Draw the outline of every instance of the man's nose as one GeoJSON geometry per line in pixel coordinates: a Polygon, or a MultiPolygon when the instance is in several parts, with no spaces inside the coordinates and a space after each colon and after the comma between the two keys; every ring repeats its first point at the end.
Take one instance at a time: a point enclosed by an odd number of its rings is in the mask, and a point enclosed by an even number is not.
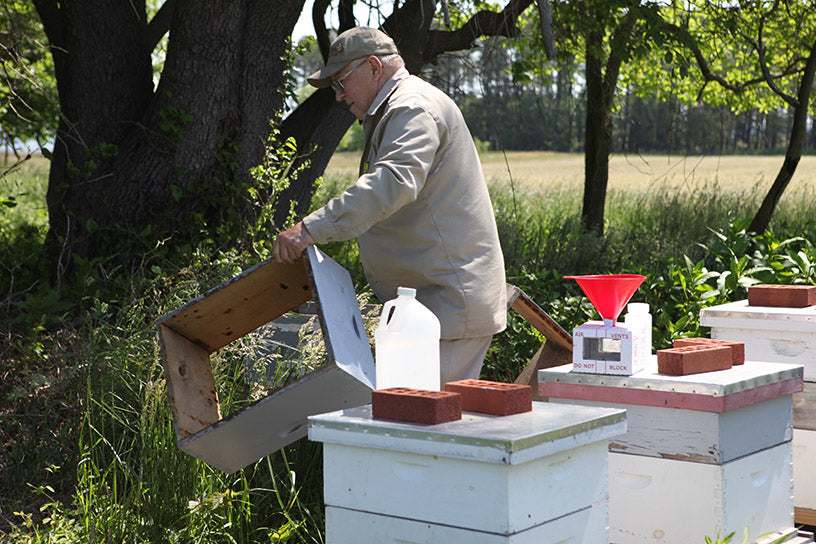
{"type": "Polygon", "coordinates": [[[334,90],[335,94],[335,100],[338,101],[342,101],[343,98],[345,94],[344,91],[340,90],[334,90]]]}

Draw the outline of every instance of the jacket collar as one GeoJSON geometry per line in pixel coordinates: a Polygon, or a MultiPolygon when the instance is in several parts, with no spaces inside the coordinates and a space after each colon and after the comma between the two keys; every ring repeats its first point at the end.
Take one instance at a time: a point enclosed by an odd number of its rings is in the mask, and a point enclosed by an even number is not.
{"type": "Polygon", "coordinates": [[[402,67],[397,70],[386,82],[375,97],[375,98],[366,113],[366,119],[374,115],[377,111],[393,92],[399,83],[410,76],[410,75],[406,68],[402,67]]]}

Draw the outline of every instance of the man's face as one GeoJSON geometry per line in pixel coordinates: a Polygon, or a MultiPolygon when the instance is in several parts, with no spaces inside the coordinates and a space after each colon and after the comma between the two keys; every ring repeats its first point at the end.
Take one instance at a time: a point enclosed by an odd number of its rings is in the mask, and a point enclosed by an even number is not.
{"type": "Polygon", "coordinates": [[[380,71],[374,57],[363,58],[352,61],[332,76],[332,87],[335,92],[336,100],[345,102],[348,107],[358,120],[362,120],[379,90],[378,75],[380,71]]]}

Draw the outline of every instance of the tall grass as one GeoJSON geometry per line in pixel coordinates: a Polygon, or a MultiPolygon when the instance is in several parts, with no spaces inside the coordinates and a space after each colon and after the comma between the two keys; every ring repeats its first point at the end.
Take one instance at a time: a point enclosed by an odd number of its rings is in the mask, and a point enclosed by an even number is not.
{"type": "MultiPolygon", "coordinates": [[[[30,247],[44,237],[43,219],[17,208],[15,217],[0,211],[0,253],[3,257],[3,282],[8,319],[3,322],[0,434],[0,541],[32,543],[59,542],[323,542],[321,447],[304,439],[232,475],[226,475],[181,452],[177,446],[156,339],[155,320],[235,274],[249,264],[240,254],[197,249],[186,262],[173,262],[157,248],[140,266],[118,277],[127,286],[114,292],[97,286],[107,280],[89,269],[82,289],[73,301],[48,289],[38,266],[31,266],[30,247]],[[17,231],[33,232],[34,242],[22,241],[17,231]],[[23,287],[11,280],[25,277],[37,285],[23,287]]],[[[816,222],[811,207],[792,200],[781,203],[768,234],[750,238],[743,230],[757,204],[756,195],[706,188],[615,189],[608,196],[605,237],[601,238],[580,231],[580,194],[565,184],[546,187],[494,180],[491,189],[509,281],[518,285],[567,329],[595,316],[590,304],[566,274],[640,272],[648,277],[634,298],[651,304],[655,317],[655,348],[663,347],[675,337],[702,333],[697,316],[701,307],[743,297],[749,282],[816,283],[816,222]]],[[[496,336],[484,372],[485,379],[512,380],[544,339],[512,311],[507,331],[496,336]]],[[[252,400],[245,381],[246,361],[256,356],[257,341],[248,336],[222,350],[212,359],[223,413],[231,413],[252,400]]],[[[353,242],[331,244],[324,249],[352,272],[358,293],[367,289],[353,242]]],[[[315,202],[316,207],[353,181],[351,176],[328,173],[315,202]]]]}
{"type": "MultiPolygon", "coordinates": [[[[232,272],[232,265],[205,270],[180,270],[171,275],[173,279],[149,277],[137,288],[138,298],[119,310],[103,304],[94,309],[94,318],[78,330],[61,330],[48,338],[57,341],[41,354],[45,374],[61,368],[68,390],[67,407],[72,426],[61,431],[65,438],[75,442],[57,457],[57,450],[43,451],[46,470],[25,461],[23,451],[14,478],[23,489],[32,482],[27,495],[4,485],[3,510],[11,539],[15,542],[163,542],[321,542],[322,513],[320,479],[320,449],[304,440],[232,475],[224,474],[185,454],[177,446],[156,339],[154,320],[210,287],[211,283],[232,272]],[[57,492],[51,482],[62,474],[73,484],[57,492]],[[73,347],[67,352],[62,351],[68,341],[73,347]]],[[[245,359],[256,355],[250,337],[219,353],[212,361],[223,413],[230,413],[245,405],[245,359]]],[[[50,432],[47,428],[19,429],[16,437],[50,432]]],[[[34,409],[29,398],[18,404],[20,410],[34,409]]],[[[55,392],[47,388],[36,393],[50,396],[55,392]]],[[[37,410],[48,411],[48,406],[37,405],[37,410]]]]}

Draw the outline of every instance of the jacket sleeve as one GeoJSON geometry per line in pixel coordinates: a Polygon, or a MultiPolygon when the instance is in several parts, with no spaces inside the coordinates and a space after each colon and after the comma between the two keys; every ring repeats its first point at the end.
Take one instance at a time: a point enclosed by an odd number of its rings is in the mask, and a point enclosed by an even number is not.
{"type": "Polygon", "coordinates": [[[373,225],[385,219],[407,204],[417,199],[426,181],[441,141],[440,125],[432,114],[420,107],[410,104],[401,104],[393,107],[389,104],[387,111],[374,131],[371,155],[373,156],[369,170],[339,196],[331,200],[323,207],[304,218],[304,224],[316,242],[323,243],[354,238],[367,230],[373,225]]]}

